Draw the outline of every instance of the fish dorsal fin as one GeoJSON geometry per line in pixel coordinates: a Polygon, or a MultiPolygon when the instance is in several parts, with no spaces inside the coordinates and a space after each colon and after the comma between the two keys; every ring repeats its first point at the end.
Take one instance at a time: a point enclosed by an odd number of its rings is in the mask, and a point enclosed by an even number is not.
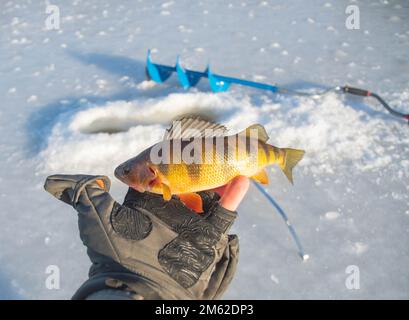
{"type": "Polygon", "coordinates": [[[269,137],[264,127],[265,126],[263,126],[259,124],[255,124],[250,126],[244,130],[238,133],[240,135],[244,135],[249,137],[253,135],[254,133],[251,135],[252,130],[257,130],[257,136],[259,141],[266,142],[269,138],[269,137]]]}
{"type": "Polygon", "coordinates": [[[181,119],[173,121],[172,126],[166,130],[163,140],[180,139],[185,139],[197,137],[207,137],[222,136],[226,135],[227,131],[226,127],[220,124],[208,121],[199,117],[185,117],[181,119]]]}

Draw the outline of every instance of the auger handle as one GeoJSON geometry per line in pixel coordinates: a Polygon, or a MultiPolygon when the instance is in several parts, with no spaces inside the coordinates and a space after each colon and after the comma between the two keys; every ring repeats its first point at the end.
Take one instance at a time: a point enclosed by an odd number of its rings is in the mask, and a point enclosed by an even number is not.
{"type": "Polygon", "coordinates": [[[359,96],[367,97],[365,96],[371,96],[371,92],[370,91],[358,88],[346,86],[345,86],[342,88],[343,92],[359,96]]]}
{"type": "Polygon", "coordinates": [[[346,86],[345,86],[340,89],[345,93],[348,93],[354,95],[365,97],[372,97],[379,101],[383,107],[390,113],[395,116],[403,118],[407,120],[409,125],[409,114],[405,114],[401,112],[395,110],[391,107],[389,105],[386,101],[381,98],[378,94],[370,92],[370,91],[362,89],[346,86]]]}

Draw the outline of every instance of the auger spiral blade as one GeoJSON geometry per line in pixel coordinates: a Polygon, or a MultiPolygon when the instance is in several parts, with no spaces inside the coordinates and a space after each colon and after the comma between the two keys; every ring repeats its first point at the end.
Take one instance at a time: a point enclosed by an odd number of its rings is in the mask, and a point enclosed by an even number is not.
{"type": "Polygon", "coordinates": [[[230,86],[230,82],[226,81],[226,79],[221,79],[223,78],[212,73],[210,68],[209,65],[207,69],[208,73],[208,77],[210,86],[213,92],[224,92],[228,90],[230,86]]]}
{"type": "Polygon", "coordinates": [[[158,83],[162,83],[166,81],[172,74],[174,71],[175,73],[175,69],[176,68],[163,65],[156,64],[152,63],[150,54],[150,50],[149,49],[147,55],[146,68],[146,72],[150,79],[158,83]]]}
{"type": "Polygon", "coordinates": [[[188,88],[196,86],[200,79],[205,76],[205,73],[192,71],[193,70],[184,69],[181,65],[179,55],[177,58],[175,69],[180,83],[184,89],[188,89],[188,88]]]}

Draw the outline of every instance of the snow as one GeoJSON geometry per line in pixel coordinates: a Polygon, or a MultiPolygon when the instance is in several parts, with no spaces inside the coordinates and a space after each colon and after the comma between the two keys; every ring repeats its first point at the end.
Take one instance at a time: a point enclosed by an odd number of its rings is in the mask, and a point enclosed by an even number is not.
{"type": "Polygon", "coordinates": [[[238,272],[225,297],[233,299],[258,298],[354,299],[359,298],[409,298],[409,248],[409,132],[406,123],[387,114],[379,104],[371,100],[331,93],[316,98],[281,95],[235,86],[225,93],[212,94],[205,80],[189,91],[182,90],[174,76],[162,85],[145,80],[144,65],[147,49],[151,48],[153,62],[173,65],[179,53],[185,67],[203,71],[209,61],[215,73],[282,85],[288,88],[309,91],[348,84],[377,92],[399,110],[409,112],[409,4],[405,1],[310,1],[307,7],[296,1],[242,1],[238,2],[202,1],[194,5],[187,0],[169,1],[56,1],[62,16],[60,30],[46,30],[45,1],[10,1],[1,2],[0,19],[1,64],[0,68],[2,105],[0,113],[0,209],[2,220],[0,236],[0,299],[68,299],[87,276],[89,262],[78,234],[75,211],[43,191],[45,176],[56,173],[106,174],[112,179],[112,196],[121,201],[127,188],[114,178],[113,169],[120,163],[161,139],[169,122],[185,114],[194,113],[221,122],[235,132],[257,122],[265,125],[273,145],[306,149],[307,154],[294,171],[295,186],[290,186],[278,168],[271,169],[268,191],[286,212],[299,235],[309,259],[300,259],[286,225],[262,195],[253,186],[239,209],[239,217],[233,229],[239,236],[241,245],[238,272]],[[347,30],[345,26],[345,7],[350,4],[359,5],[361,14],[361,30],[347,30]],[[60,289],[52,291],[45,286],[49,265],[59,266],[61,277],[60,289]],[[350,264],[360,268],[360,290],[350,290],[344,286],[350,264]]]}
{"type": "Polygon", "coordinates": [[[326,213],[325,214],[325,218],[329,220],[334,220],[338,218],[339,218],[340,214],[339,212],[331,211],[326,213]]]}

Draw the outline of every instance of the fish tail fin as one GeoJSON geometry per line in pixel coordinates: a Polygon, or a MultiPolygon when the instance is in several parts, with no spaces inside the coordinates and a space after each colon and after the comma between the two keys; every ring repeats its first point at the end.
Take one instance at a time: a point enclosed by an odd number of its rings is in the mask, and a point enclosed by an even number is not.
{"type": "Polygon", "coordinates": [[[292,170],[303,157],[305,153],[305,151],[303,150],[287,148],[283,148],[284,154],[283,160],[280,165],[280,167],[292,185],[293,183],[293,179],[292,170]]]}

